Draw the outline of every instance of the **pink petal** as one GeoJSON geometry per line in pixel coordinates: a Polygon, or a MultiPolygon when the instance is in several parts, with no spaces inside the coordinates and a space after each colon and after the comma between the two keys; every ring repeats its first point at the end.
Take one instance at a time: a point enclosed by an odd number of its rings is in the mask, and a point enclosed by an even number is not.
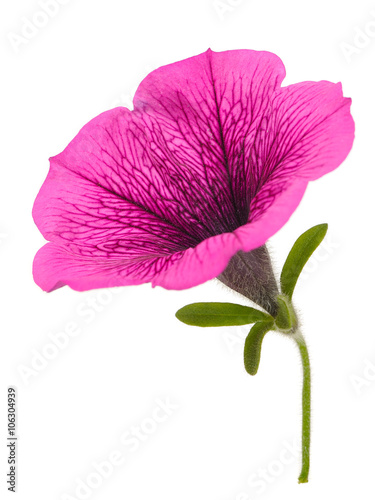
{"type": "Polygon", "coordinates": [[[166,256],[198,244],[200,234],[196,222],[191,232],[187,232],[182,223],[189,208],[186,201],[184,205],[170,195],[157,170],[150,163],[146,152],[139,144],[142,131],[134,132],[134,123],[130,111],[124,108],[118,108],[102,114],[87,124],[61,154],[51,159],[50,172],[35,201],[33,212],[34,219],[45,238],[83,256],[98,258],[135,259],[166,256]]]}
{"type": "Polygon", "coordinates": [[[136,260],[96,259],[68,252],[65,248],[52,243],[47,243],[37,253],[34,260],[33,269],[34,281],[44,290],[49,292],[66,285],[77,291],[82,291],[99,288],[129,285],[137,285],[151,281],[154,276],[166,270],[181,257],[181,253],[177,253],[161,258],[152,258],[136,260]]]}
{"type": "Polygon", "coordinates": [[[168,181],[179,190],[186,190],[198,207],[204,205],[204,210],[197,212],[198,217],[214,221],[219,230],[212,230],[212,234],[233,230],[248,220],[249,203],[253,194],[251,150],[255,136],[274,93],[278,89],[285,75],[285,69],[280,59],[272,53],[247,50],[237,50],[217,53],[210,50],[202,54],[158,69],[149,74],[139,86],[134,99],[135,112],[146,120],[146,125],[150,132],[150,144],[154,152],[154,158],[169,177],[168,181]]]}
{"type": "Polygon", "coordinates": [[[257,186],[256,193],[251,202],[249,221],[255,221],[268,210],[275,199],[293,182],[298,182],[298,179],[314,180],[338,167],[348,155],[354,139],[354,122],[350,113],[351,99],[343,98],[341,85],[324,81],[320,82],[305,82],[282,88],[274,94],[270,108],[263,118],[263,123],[258,132],[252,151],[254,170],[254,182],[257,186]]]}

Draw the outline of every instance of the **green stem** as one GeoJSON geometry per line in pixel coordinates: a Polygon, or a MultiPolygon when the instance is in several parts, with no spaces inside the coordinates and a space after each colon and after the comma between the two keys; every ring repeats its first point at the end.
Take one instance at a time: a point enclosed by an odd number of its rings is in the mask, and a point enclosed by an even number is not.
{"type": "Polygon", "coordinates": [[[301,333],[299,332],[294,336],[300,352],[302,362],[303,372],[302,406],[302,467],[298,482],[301,483],[307,483],[308,479],[310,463],[310,447],[311,415],[311,376],[309,356],[307,347],[304,339],[301,333]]]}

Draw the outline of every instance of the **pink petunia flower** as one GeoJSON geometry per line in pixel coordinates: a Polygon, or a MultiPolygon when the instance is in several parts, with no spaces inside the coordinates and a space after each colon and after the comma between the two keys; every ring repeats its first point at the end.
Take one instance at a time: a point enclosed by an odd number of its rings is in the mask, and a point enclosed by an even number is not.
{"type": "Polygon", "coordinates": [[[286,72],[281,60],[273,53],[242,50],[215,53],[209,50],[202,54],[158,69],[149,74],[139,86],[134,99],[134,111],[119,107],[103,113],[85,125],[63,152],[52,158],[49,173],[36,199],[33,211],[34,220],[48,243],[39,250],[34,261],[34,279],[43,290],[51,291],[65,285],[80,291],[96,288],[139,284],[147,282],[170,289],[185,289],[202,283],[223,273],[232,257],[240,251],[248,252],[261,246],[284,225],[301,200],[308,183],[338,167],[350,151],[354,135],[354,125],[350,112],[350,99],[343,97],[341,85],[328,82],[306,82],[280,87],[286,72]]]}

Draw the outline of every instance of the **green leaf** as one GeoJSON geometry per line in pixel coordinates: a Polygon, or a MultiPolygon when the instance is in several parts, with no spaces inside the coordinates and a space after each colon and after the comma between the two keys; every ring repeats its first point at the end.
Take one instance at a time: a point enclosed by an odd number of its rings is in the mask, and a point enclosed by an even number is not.
{"type": "Polygon", "coordinates": [[[274,325],[273,321],[262,321],[254,324],[249,333],[247,337],[245,342],[244,353],[244,363],[246,371],[251,375],[255,375],[257,373],[260,361],[261,353],[261,349],[264,336],[269,331],[273,329],[274,325]]]}
{"type": "Polygon", "coordinates": [[[249,324],[270,319],[269,315],[259,310],[250,307],[229,303],[217,303],[213,302],[203,303],[188,304],[176,312],[176,317],[183,323],[194,326],[207,327],[232,326],[249,324]]]}
{"type": "Polygon", "coordinates": [[[320,244],[325,236],[328,228],[328,224],[320,224],[309,229],[298,238],[292,248],[286,260],[282,270],[280,280],[282,293],[291,299],[296,283],[301,272],[306,263],[312,254],[320,244]]]}

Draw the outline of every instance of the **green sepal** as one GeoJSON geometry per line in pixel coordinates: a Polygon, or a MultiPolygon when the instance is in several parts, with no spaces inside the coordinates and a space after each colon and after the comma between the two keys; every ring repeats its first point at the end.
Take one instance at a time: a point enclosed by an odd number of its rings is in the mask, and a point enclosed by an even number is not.
{"type": "Polygon", "coordinates": [[[261,350],[263,339],[266,333],[274,328],[274,322],[270,320],[264,321],[255,323],[251,329],[247,337],[245,342],[244,353],[244,363],[246,371],[251,375],[255,375],[257,373],[260,361],[261,354],[261,350]]]}
{"type": "Polygon", "coordinates": [[[312,254],[320,244],[325,236],[328,228],[328,224],[321,224],[311,228],[302,234],[295,242],[286,260],[282,270],[280,280],[281,288],[281,292],[291,299],[293,294],[294,289],[301,271],[312,254]]]}
{"type": "Polygon", "coordinates": [[[296,329],[297,325],[297,317],[294,310],[293,306],[290,300],[287,296],[283,295],[277,296],[277,301],[279,306],[277,315],[275,319],[275,323],[278,328],[285,333],[292,333],[296,329]]]}
{"type": "Polygon", "coordinates": [[[176,312],[176,317],[182,322],[192,326],[209,327],[232,326],[244,325],[254,323],[260,321],[269,320],[271,316],[259,310],[250,307],[229,303],[203,302],[201,303],[195,303],[185,306],[176,312]]]}

